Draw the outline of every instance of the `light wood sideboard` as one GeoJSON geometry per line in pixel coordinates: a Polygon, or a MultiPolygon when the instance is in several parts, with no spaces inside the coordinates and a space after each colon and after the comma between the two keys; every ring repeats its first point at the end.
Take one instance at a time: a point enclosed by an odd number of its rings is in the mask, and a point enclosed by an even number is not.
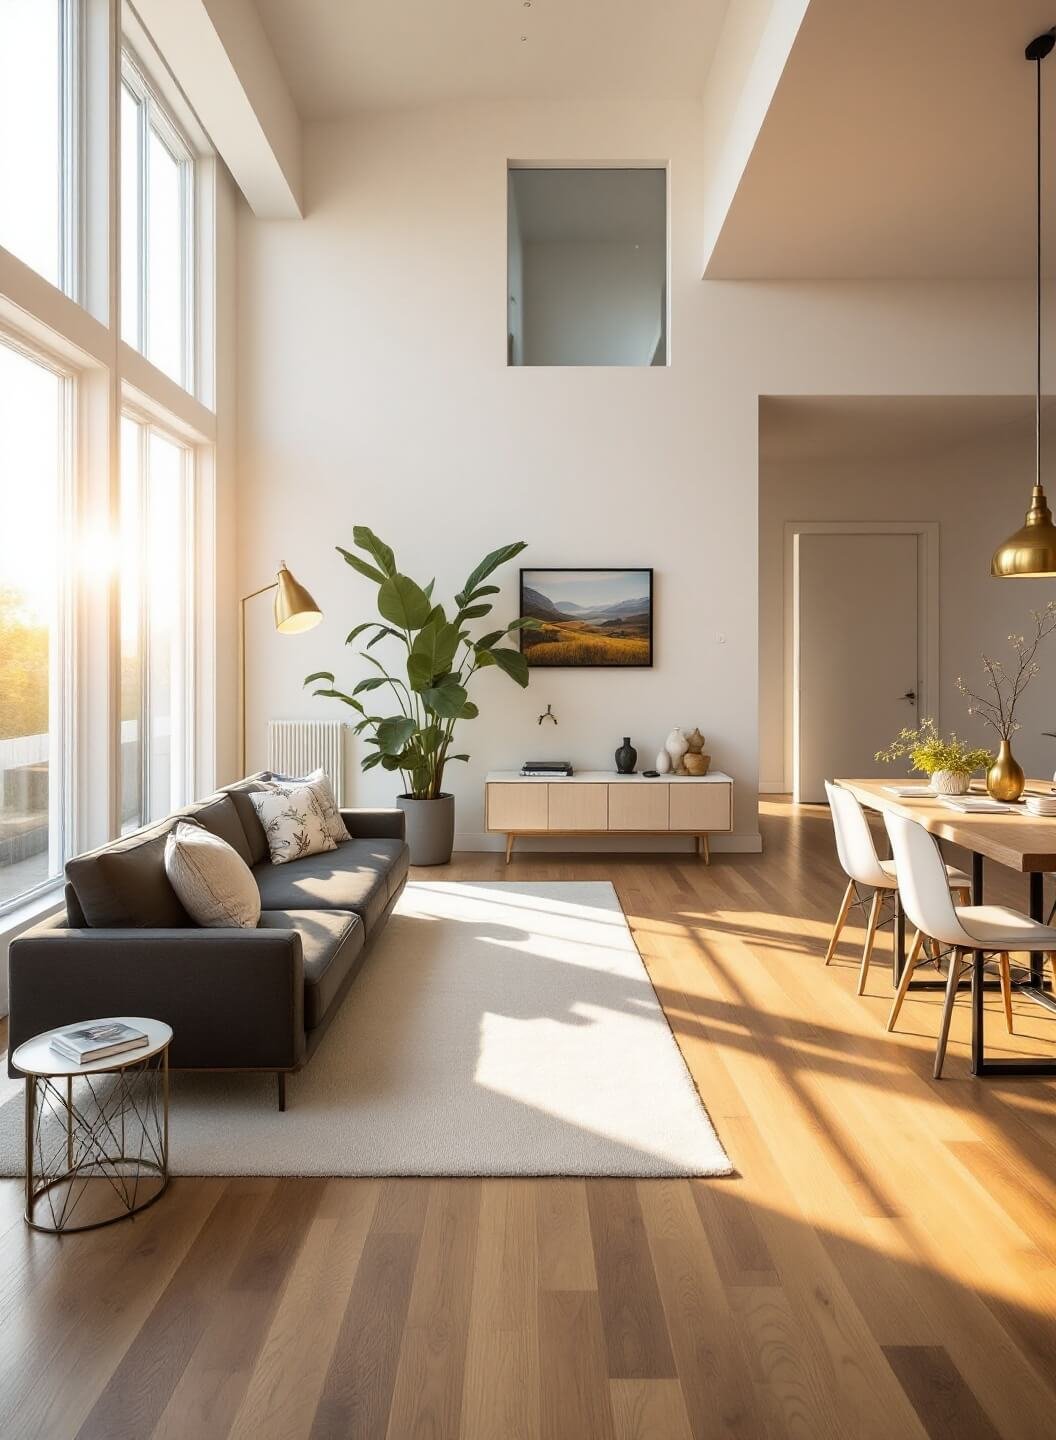
{"type": "Polygon", "coordinates": [[[505,834],[507,864],[517,836],[684,835],[696,837],[698,854],[710,863],[709,835],[733,830],[733,780],[724,772],[712,772],[703,777],[669,775],[650,778],[641,775],[623,776],[604,771],[584,771],[567,778],[525,777],[514,771],[488,773],[485,784],[485,821],[488,832],[505,834]]]}

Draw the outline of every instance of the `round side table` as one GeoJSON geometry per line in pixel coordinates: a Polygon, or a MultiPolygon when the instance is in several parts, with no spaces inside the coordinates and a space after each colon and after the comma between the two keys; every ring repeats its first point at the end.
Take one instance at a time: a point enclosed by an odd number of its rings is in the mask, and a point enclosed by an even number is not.
{"type": "Polygon", "coordinates": [[[133,1216],[158,1200],[168,1185],[169,1047],[173,1032],[166,1023],[144,1017],[111,1017],[147,1034],[147,1045],[85,1064],[67,1061],[49,1046],[52,1038],[81,1024],[100,1024],[103,1018],[70,1023],[21,1043],[11,1057],[13,1066],[25,1075],[26,1221],[33,1229],[56,1234],[91,1230],[133,1216]]]}

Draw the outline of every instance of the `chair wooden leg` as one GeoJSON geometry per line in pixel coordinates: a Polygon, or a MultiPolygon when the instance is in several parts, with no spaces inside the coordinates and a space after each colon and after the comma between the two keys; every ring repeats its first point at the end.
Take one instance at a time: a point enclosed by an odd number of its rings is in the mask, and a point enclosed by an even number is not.
{"type": "Polygon", "coordinates": [[[845,924],[847,915],[854,898],[854,880],[849,880],[843,897],[825,957],[825,966],[830,963],[835,953],[839,939],[845,924]]]}
{"type": "Polygon", "coordinates": [[[960,949],[955,949],[951,959],[935,1056],[933,1075],[935,1079],[941,1078],[948,1040],[948,1036],[960,977],[967,963],[964,958],[966,952],[960,949]]]}
{"type": "Polygon", "coordinates": [[[1004,1006],[1007,1030],[1009,1034],[1014,1033],[1013,1026],[1012,989],[1009,953],[1003,951],[998,957],[1002,995],[1004,1006]]]}
{"type": "Polygon", "coordinates": [[[277,1082],[277,1086],[278,1108],[280,1112],[285,1112],[286,1108],[286,1072],[276,1072],[277,1082]]]}
{"type": "Polygon", "coordinates": [[[892,1004],[886,1027],[889,1032],[893,1030],[904,1001],[914,969],[915,969],[922,952],[924,938],[921,931],[917,930],[910,953],[907,959],[897,991],[892,1004]]]}
{"type": "Polygon", "coordinates": [[[884,892],[879,888],[875,890],[869,916],[867,932],[859,974],[857,988],[857,993],[860,997],[864,992],[878,925],[879,915],[883,899],[884,892]]]}

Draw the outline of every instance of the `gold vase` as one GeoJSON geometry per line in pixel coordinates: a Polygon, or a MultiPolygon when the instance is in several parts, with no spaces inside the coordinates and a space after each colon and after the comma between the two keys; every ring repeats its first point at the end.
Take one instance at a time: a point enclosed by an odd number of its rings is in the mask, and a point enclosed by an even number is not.
{"type": "Polygon", "coordinates": [[[1007,803],[1017,801],[1023,792],[1025,785],[1024,771],[1012,755],[1009,740],[1002,739],[997,759],[987,772],[987,791],[993,799],[1007,803]]]}

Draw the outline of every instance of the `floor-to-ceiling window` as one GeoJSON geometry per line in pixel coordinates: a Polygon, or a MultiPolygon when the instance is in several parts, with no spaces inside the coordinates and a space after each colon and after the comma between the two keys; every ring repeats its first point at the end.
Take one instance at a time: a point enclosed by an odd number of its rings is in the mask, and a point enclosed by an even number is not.
{"type": "Polygon", "coordinates": [[[68,458],[70,431],[70,383],[65,375],[0,337],[0,700],[0,910],[61,874],[67,850],[67,822],[70,770],[70,636],[67,573],[69,539],[68,458]]]}
{"type": "Polygon", "coordinates": [[[121,429],[121,818],[123,830],[163,816],[189,797],[193,760],[193,556],[194,492],[193,453],[152,424],[125,414],[121,429]]]}
{"type": "Polygon", "coordinates": [[[123,58],[120,115],[121,137],[121,337],[172,378],[190,388],[193,326],[193,165],[189,147],[171,114],[150,88],[135,60],[127,52],[123,58]]]}
{"type": "Polygon", "coordinates": [[[79,8],[75,0],[1,0],[0,17],[0,244],[59,288],[70,292],[73,285],[73,157],[78,95],[77,76],[76,21],[79,8]]]}
{"type": "Polygon", "coordinates": [[[215,418],[199,378],[212,376],[213,163],[207,140],[132,9],[88,0],[0,0],[0,916],[57,885],[69,854],[171,811],[211,778],[197,751],[201,706],[209,702],[194,638],[211,599],[200,559],[203,475],[211,481],[215,418]],[[83,324],[82,306],[97,324],[83,324]]]}

